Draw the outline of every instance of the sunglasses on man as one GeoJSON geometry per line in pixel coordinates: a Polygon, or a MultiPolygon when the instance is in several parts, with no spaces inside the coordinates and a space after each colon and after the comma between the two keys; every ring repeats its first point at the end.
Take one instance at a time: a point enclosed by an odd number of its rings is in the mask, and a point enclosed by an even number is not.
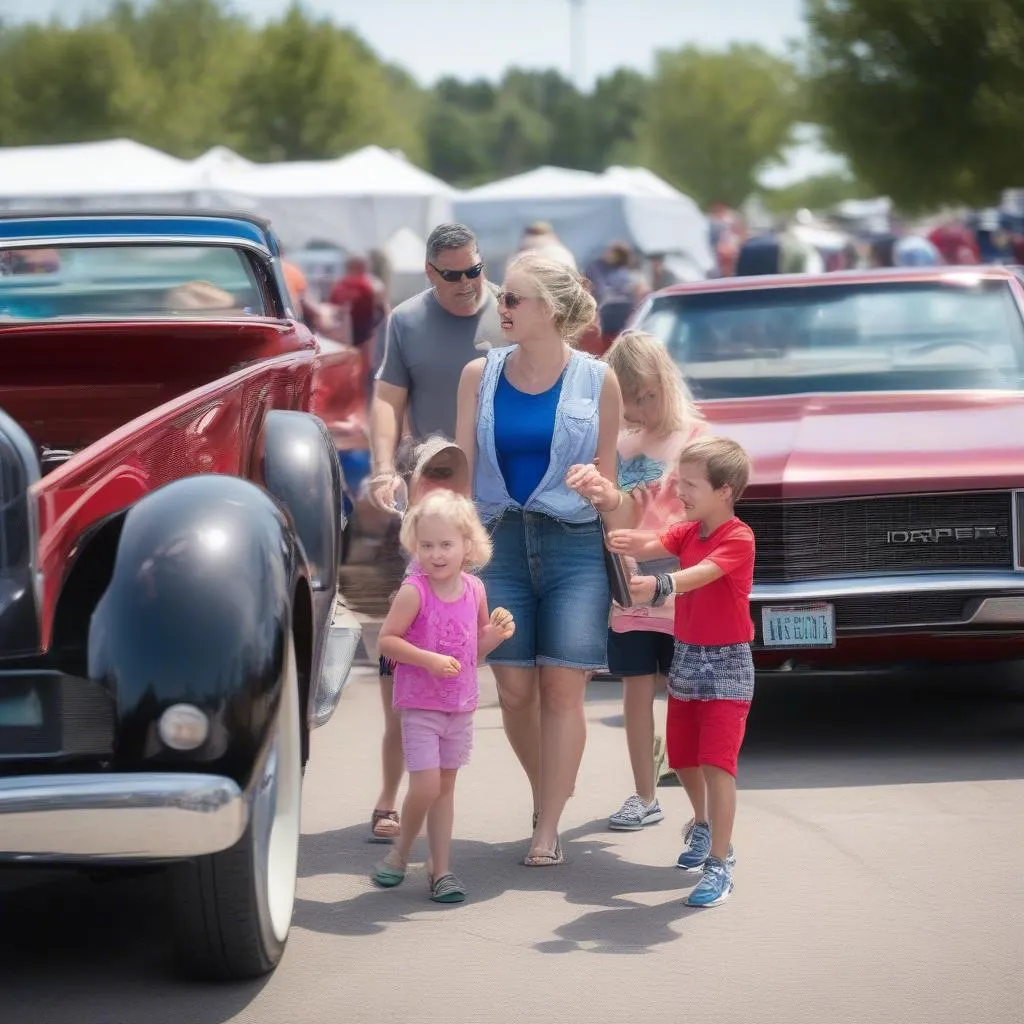
{"type": "Polygon", "coordinates": [[[464,276],[468,279],[475,279],[479,277],[484,268],[484,263],[480,262],[467,269],[461,270],[446,270],[440,268],[428,261],[428,265],[446,282],[451,283],[456,283],[464,276]]]}

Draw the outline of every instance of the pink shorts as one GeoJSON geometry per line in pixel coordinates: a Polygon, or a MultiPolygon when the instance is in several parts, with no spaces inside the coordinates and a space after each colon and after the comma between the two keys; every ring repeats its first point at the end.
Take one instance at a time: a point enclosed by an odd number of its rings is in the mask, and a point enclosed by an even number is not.
{"type": "Polygon", "coordinates": [[[442,769],[448,770],[461,768],[468,764],[473,740],[472,720],[473,712],[450,712],[404,708],[400,710],[403,751],[408,772],[442,769]]]}

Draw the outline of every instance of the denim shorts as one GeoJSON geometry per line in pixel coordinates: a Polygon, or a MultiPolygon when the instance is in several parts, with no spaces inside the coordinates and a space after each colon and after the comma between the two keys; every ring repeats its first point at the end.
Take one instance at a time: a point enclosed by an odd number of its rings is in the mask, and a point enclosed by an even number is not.
{"type": "Polygon", "coordinates": [[[485,586],[489,608],[504,607],[513,615],[516,628],[513,637],[503,642],[487,659],[489,664],[525,667],[540,665],[562,666],[586,670],[603,670],[607,664],[607,640],[610,593],[603,552],[603,538],[600,522],[570,523],[539,513],[510,509],[487,525],[493,542],[493,559],[478,573],[485,586]]]}

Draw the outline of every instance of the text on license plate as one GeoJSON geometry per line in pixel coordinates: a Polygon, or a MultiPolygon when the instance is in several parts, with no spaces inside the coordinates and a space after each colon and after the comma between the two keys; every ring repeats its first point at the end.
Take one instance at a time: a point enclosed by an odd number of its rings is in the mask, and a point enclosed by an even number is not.
{"type": "Polygon", "coordinates": [[[765,647],[799,648],[804,647],[831,647],[835,645],[834,606],[828,602],[783,606],[775,605],[762,607],[762,642],[765,647]]]}

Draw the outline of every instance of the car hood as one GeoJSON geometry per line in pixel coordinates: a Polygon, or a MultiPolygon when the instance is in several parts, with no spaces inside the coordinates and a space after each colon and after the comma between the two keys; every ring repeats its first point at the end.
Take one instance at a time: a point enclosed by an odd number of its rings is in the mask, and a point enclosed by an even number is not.
{"type": "Polygon", "coordinates": [[[832,497],[887,493],[1024,487],[1024,392],[894,392],[863,394],[819,394],[711,401],[701,404],[713,432],[742,442],[754,460],[754,472],[746,498],[832,497]]]}

